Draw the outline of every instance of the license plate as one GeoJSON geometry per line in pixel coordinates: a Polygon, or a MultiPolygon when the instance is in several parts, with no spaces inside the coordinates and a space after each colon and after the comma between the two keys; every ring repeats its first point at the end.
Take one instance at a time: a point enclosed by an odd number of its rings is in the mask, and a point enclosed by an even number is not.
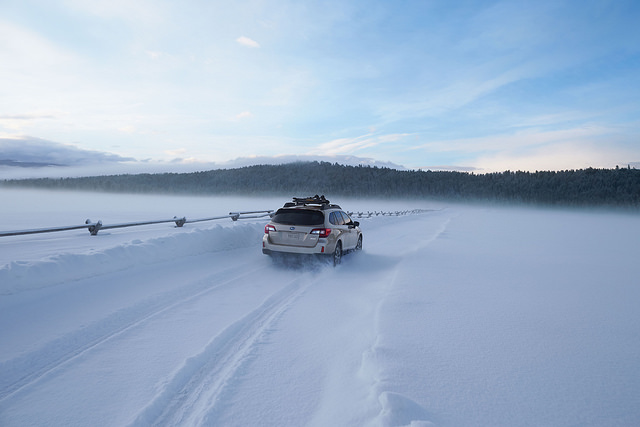
{"type": "Polygon", "coordinates": [[[288,238],[291,239],[296,240],[300,240],[301,238],[300,233],[288,233],[288,238]]]}

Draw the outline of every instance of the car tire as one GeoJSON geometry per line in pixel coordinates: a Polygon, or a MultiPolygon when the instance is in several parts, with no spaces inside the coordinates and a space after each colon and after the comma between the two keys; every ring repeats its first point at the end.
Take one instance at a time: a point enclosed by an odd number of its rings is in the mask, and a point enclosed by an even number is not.
{"type": "Polygon", "coordinates": [[[338,241],[336,245],[336,247],[333,253],[333,265],[335,266],[341,263],[342,255],[342,245],[340,241],[338,241]]]}
{"type": "Polygon", "coordinates": [[[356,243],[355,251],[361,251],[362,249],[363,239],[361,234],[358,238],[357,245],[356,243]]]}

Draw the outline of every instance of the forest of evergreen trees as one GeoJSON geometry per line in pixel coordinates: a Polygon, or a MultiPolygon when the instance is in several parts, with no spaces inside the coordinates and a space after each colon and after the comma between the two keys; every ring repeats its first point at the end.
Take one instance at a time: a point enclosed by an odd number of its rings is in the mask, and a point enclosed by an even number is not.
{"type": "Polygon", "coordinates": [[[440,171],[401,171],[394,169],[363,166],[347,166],[323,162],[301,162],[281,165],[263,165],[189,173],[167,173],[101,176],[74,178],[45,178],[1,181],[3,186],[137,193],[161,193],[239,195],[278,195],[297,196],[324,194],[330,197],[337,195],[353,197],[400,198],[430,198],[452,200],[494,201],[531,204],[578,206],[601,206],[640,207],[640,170],[628,168],[529,172],[510,172],[480,174],[440,171]]]}

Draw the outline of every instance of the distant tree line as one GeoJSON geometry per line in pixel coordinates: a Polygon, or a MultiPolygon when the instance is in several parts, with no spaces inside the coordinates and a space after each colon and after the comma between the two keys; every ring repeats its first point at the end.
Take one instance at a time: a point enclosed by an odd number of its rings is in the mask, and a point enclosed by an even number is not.
{"type": "Polygon", "coordinates": [[[634,168],[598,169],[592,168],[577,170],[522,172],[507,171],[499,173],[477,174],[465,172],[433,171],[402,171],[394,169],[364,166],[347,166],[323,162],[302,162],[282,165],[263,165],[188,173],[133,174],[71,178],[45,178],[2,181],[3,186],[136,193],[162,193],[240,195],[268,195],[273,194],[293,196],[324,194],[329,198],[335,195],[356,197],[401,198],[432,198],[452,200],[495,201],[534,204],[582,206],[611,206],[640,207],[640,171],[634,168]]]}

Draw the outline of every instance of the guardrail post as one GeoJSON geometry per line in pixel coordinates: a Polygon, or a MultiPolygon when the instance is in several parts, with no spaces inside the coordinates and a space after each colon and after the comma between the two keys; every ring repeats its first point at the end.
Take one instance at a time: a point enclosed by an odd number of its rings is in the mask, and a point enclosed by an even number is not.
{"type": "Polygon", "coordinates": [[[240,213],[238,213],[230,212],[229,214],[232,221],[237,221],[239,219],[240,215],[240,213]]]}
{"type": "Polygon", "coordinates": [[[97,221],[96,223],[92,223],[90,219],[87,219],[84,223],[88,225],[88,230],[92,236],[93,236],[97,235],[99,231],[102,227],[102,223],[101,220],[97,221]]]}
{"type": "Polygon", "coordinates": [[[186,222],[186,217],[178,218],[174,216],[174,221],[177,227],[182,227],[186,222]]]}

